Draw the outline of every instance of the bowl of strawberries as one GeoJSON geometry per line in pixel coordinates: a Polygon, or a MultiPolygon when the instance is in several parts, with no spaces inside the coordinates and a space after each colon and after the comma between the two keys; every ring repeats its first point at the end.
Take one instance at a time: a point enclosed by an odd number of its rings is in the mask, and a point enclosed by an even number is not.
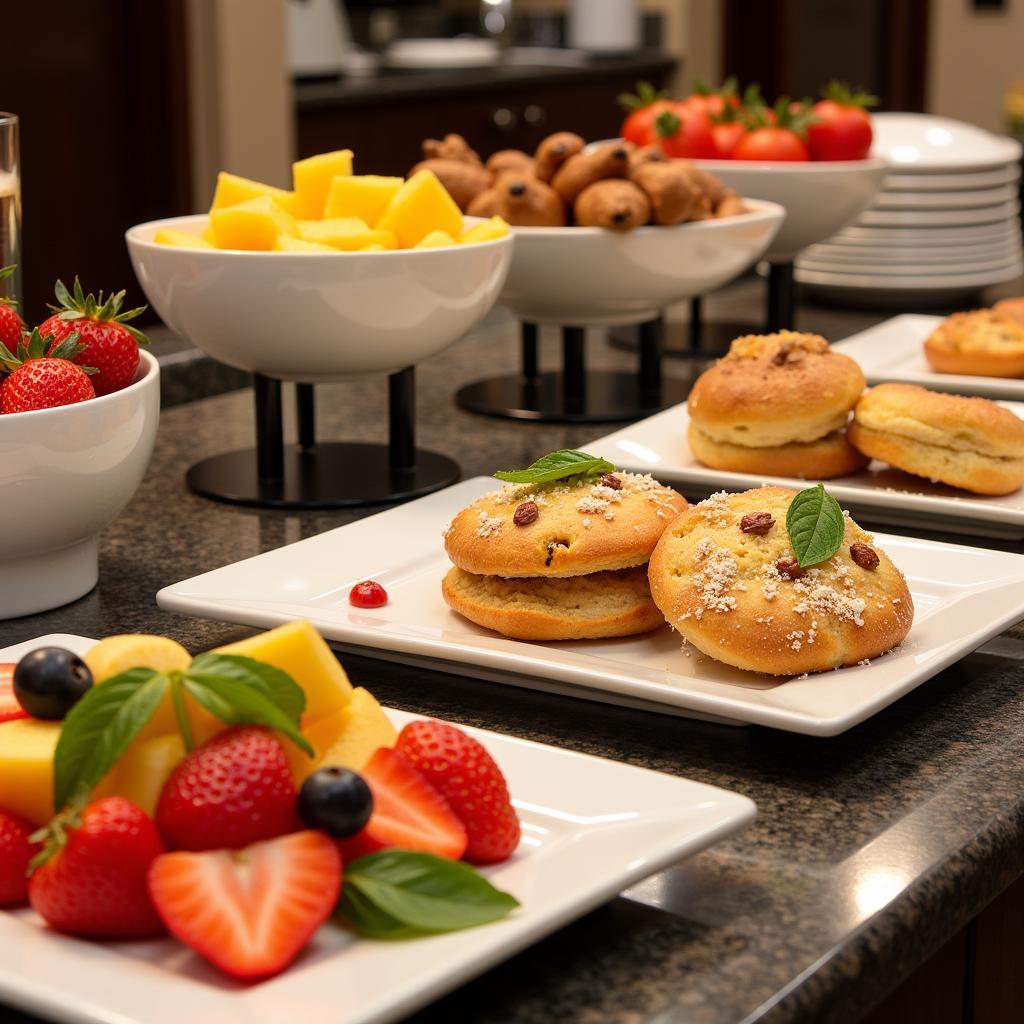
{"type": "Polygon", "coordinates": [[[128,503],[143,478],[153,449],[159,416],[159,368],[155,358],[139,348],[140,332],[129,323],[141,310],[122,310],[124,292],[105,297],[84,293],[77,279],[71,291],[58,282],[52,316],[29,331],[12,305],[0,303],[0,483],[6,511],[19,527],[0,536],[0,619],[52,609],[85,595],[98,579],[98,535],[128,503]]]}

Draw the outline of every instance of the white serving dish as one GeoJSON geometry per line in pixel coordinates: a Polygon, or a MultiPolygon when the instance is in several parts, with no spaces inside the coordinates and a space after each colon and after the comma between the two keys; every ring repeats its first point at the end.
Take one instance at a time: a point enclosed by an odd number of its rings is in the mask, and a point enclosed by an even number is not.
{"type": "Polygon", "coordinates": [[[933,227],[972,226],[999,223],[1015,220],[1020,211],[1020,202],[1015,199],[1000,204],[983,206],[962,210],[867,210],[856,220],[856,227],[911,227],[926,228],[933,227]]]}
{"type": "Polygon", "coordinates": [[[457,37],[453,38],[425,38],[396,40],[384,52],[383,59],[386,65],[394,69],[417,70],[487,67],[495,65],[500,59],[501,51],[495,39],[457,37]]]}
{"type": "Polygon", "coordinates": [[[884,188],[905,191],[970,190],[994,187],[1018,182],[1020,178],[1020,169],[1019,164],[1010,163],[998,168],[984,171],[961,173],[920,173],[909,172],[896,168],[890,168],[885,181],[884,188]]]}
{"type": "MultiPolygon", "coordinates": [[[[497,924],[427,939],[393,942],[361,940],[325,925],[296,964],[276,978],[248,986],[231,982],[172,940],[130,943],[89,943],[50,933],[32,911],[0,912],[0,1001],[69,1024],[257,1024],[383,1024],[403,1017],[620,893],[623,889],[745,827],[757,815],[754,803],[745,797],[696,782],[468,727],[496,758],[507,779],[525,830],[521,848],[510,861],[485,872],[496,885],[515,894],[523,907],[497,924]]],[[[82,637],[51,635],[0,651],[0,660],[15,660],[37,646],[55,644],[84,652],[93,642],[82,637]]],[[[398,728],[417,715],[386,710],[398,728]]]]}
{"type": "Polygon", "coordinates": [[[813,247],[800,256],[800,265],[810,268],[812,264],[829,264],[821,268],[859,272],[886,271],[890,268],[912,268],[921,267],[923,272],[935,271],[937,265],[946,265],[949,271],[983,269],[978,265],[996,261],[1002,265],[1013,260],[1018,254],[1019,246],[1012,243],[1002,243],[991,246],[949,248],[945,246],[918,249],[888,250],[844,248],[821,246],[813,247]]]}
{"type": "Polygon", "coordinates": [[[924,114],[897,112],[873,114],[874,139],[871,153],[884,158],[895,171],[908,171],[917,175],[931,173],[971,173],[985,169],[997,169],[1020,160],[1022,148],[1019,142],[992,133],[973,125],[953,119],[924,114]]]}
{"type": "Polygon", "coordinates": [[[1011,249],[988,258],[952,259],[947,255],[946,261],[897,262],[893,261],[863,261],[859,263],[851,261],[820,258],[815,255],[804,255],[800,257],[799,266],[802,272],[854,274],[876,272],[898,279],[909,276],[915,278],[931,275],[950,275],[979,274],[1001,270],[1014,261],[1017,254],[1011,249]]]}
{"type": "Polygon", "coordinates": [[[786,214],[773,202],[749,201],[750,212],[733,217],[668,226],[644,226],[625,233],[590,227],[514,227],[515,247],[508,279],[499,301],[513,309],[521,318],[532,322],[582,326],[631,324],[654,318],[664,307],[717,288],[736,277],[763,254],[786,214]]]}
{"type": "Polygon", "coordinates": [[[833,349],[843,352],[858,362],[870,385],[892,381],[915,384],[935,390],[1024,403],[1024,379],[938,373],[931,368],[924,354],[924,342],[934,329],[943,321],[944,317],[913,314],[905,314],[885,321],[832,345],[833,349]]]}
{"type": "Polygon", "coordinates": [[[1024,273],[1024,264],[1019,255],[998,268],[980,272],[964,271],[953,273],[944,273],[895,276],[888,273],[864,274],[845,272],[829,272],[806,269],[799,262],[796,271],[796,278],[800,283],[836,289],[844,289],[893,292],[907,291],[916,292],[940,292],[950,289],[981,288],[1004,281],[1012,280],[1024,273]]]}
{"type": "Polygon", "coordinates": [[[156,358],[142,349],[136,382],[119,392],[69,406],[0,416],[0,489],[5,527],[0,533],[0,620],[52,609],[79,598],[94,587],[98,578],[98,537],[129,502],[143,478],[153,450],[159,418],[160,400],[160,373],[156,358]]]}
{"type": "MultiPolygon", "coordinates": [[[[1024,488],[1010,495],[996,497],[976,495],[894,470],[876,461],[869,468],[859,473],[826,481],[827,488],[845,508],[869,514],[874,522],[963,533],[1024,538],[1024,488]]],[[[767,483],[800,488],[807,482],[792,478],[730,472],[708,468],[698,461],[687,444],[689,417],[685,402],[581,447],[602,456],[627,470],[652,473],[659,479],[685,491],[744,490],[767,483]]],[[[1006,404],[1018,417],[1024,417],[1024,405],[1006,404]]]]}
{"type": "Polygon", "coordinates": [[[862,244],[901,247],[908,245],[921,245],[974,243],[997,240],[1020,240],[1020,228],[1013,221],[992,224],[943,227],[939,226],[910,228],[906,227],[871,227],[851,226],[826,241],[831,245],[851,245],[862,244]]]}
{"type": "Polygon", "coordinates": [[[871,207],[876,210],[903,209],[960,210],[967,208],[990,206],[1011,201],[1017,198],[1017,189],[1015,185],[1007,184],[1002,186],[978,190],[944,191],[904,191],[887,188],[878,194],[871,207]]]}
{"type": "Polygon", "coordinates": [[[207,214],[149,222],[132,228],[125,234],[135,273],[152,306],[168,326],[218,361],[277,379],[314,383],[402,369],[439,353],[477,324],[493,306],[510,266],[514,240],[511,236],[474,245],[378,252],[298,253],[178,248],[153,242],[156,230],[167,226],[200,234],[208,222],[207,214]]]}
{"type": "MultiPolygon", "coordinates": [[[[906,644],[869,664],[787,681],[734,669],[693,653],[690,658],[680,651],[679,637],[666,627],[649,635],[612,640],[539,644],[509,640],[469,622],[448,609],[440,595],[440,581],[449,566],[439,534],[456,512],[496,484],[492,479],[476,478],[403,506],[168,587],[157,595],[158,604],[168,610],[265,627],[300,617],[309,619],[329,638],[373,656],[417,663],[424,659],[463,675],[677,714],[712,716],[820,736],[837,735],[882,709],[1024,615],[1024,556],[891,536],[879,536],[878,542],[907,576],[916,607],[915,625],[906,644]],[[389,603],[381,609],[363,612],[349,607],[346,594],[354,582],[368,578],[378,579],[388,590],[389,603]]],[[[583,447],[642,464],[612,438],[583,447]]]]}

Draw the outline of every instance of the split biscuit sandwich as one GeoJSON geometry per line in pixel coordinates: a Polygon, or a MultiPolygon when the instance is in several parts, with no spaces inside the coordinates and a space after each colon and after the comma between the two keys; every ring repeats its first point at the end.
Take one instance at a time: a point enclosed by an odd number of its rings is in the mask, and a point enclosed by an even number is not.
{"type": "Polygon", "coordinates": [[[984,309],[952,314],[935,329],[925,342],[925,355],[932,368],[939,373],[1009,377],[1024,377],[1024,323],[1008,312],[1001,312],[996,309],[984,309]]]}
{"type": "Polygon", "coordinates": [[[652,556],[649,571],[652,597],[670,624],[701,653],[738,668],[773,675],[796,675],[852,665],[884,653],[902,641],[910,630],[914,613],[912,598],[903,575],[869,535],[844,513],[820,484],[800,492],[768,486],[734,494],[718,493],[689,509],[667,528],[652,556]]]}
{"type": "Polygon", "coordinates": [[[473,622],[512,638],[540,641],[618,637],[651,631],[664,622],[648,591],[646,564],[667,525],[688,506],[685,499],[649,476],[617,471],[612,464],[577,451],[559,451],[539,460],[527,470],[498,474],[505,485],[480,497],[456,516],[444,534],[445,548],[454,565],[442,582],[443,597],[451,608],[473,622]]]}
{"type": "Polygon", "coordinates": [[[856,361],[831,349],[825,339],[817,335],[783,331],[774,334],[745,336],[734,340],[727,355],[699,377],[689,397],[689,444],[697,460],[710,467],[734,472],[821,479],[849,474],[863,468],[868,461],[850,445],[845,433],[850,413],[864,389],[866,381],[856,361]]]}

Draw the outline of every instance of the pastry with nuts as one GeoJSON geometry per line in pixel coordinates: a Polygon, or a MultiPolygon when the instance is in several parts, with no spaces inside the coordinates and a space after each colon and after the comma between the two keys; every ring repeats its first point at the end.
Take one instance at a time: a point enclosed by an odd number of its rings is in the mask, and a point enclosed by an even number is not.
{"type": "Polygon", "coordinates": [[[1003,312],[997,308],[955,313],[945,319],[925,341],[924,349],[927,360],[935,371],[942,373],[1004,377],[1024,377],[1024,321],[1017,319],[1005,306],[1003,312]]]}
{"type": "Polygon", "coordinates": [[[650,560],[649,576],[652,598],[672,627],[702,653],[737,668],[773,675],[796,675],[853,665],[884,653],[905,640],[915,616],[912,598],[902,573],[864,530],[843,512],[821,484],[798,493],[785,488],[763,487],[736,494],[717,493],[683,513],[665,531],[650,560]]]}
{"type": "Polygon", "coordinates": [[[588,639],[633,635],[656,629],[663,621],[648,589],[646,564],[665,527],[688,505],[685,499],[649,476],[618,471],[610,462],[581,452],[564,450],[543,457],[526,470],[496,474],[504,485],[479,498],[455,516],[444,535],[446,552],[454,564],[443,580],[442,593],[450,608],[473,622],[512,638],[540,641],[588,639]]]}
{"type": "Polygon", "coordinates": [[[1004,495],[1017,491],[1024,482],[1024,421],[1009,410],[988,399],[939,393],[911,384],[889,383],[873,387],[858,401],[849,431],[851,442],[866,455],[909,473],[983,495],[1004,495]]]}
{"type": "Polygon", "coordinates": [[[865,387],[864,375],[855,361],[831,349],[825,339],[817,335],[783,331],[774,334],[745,336],[733,340],[728,354],[698,378],[689,396],[689,444],[696,458],[707,466],[728,471],[816,479],[846,475],[865,467],[868,460],[848,442],[846,431],[850,413],[865,387]]]}

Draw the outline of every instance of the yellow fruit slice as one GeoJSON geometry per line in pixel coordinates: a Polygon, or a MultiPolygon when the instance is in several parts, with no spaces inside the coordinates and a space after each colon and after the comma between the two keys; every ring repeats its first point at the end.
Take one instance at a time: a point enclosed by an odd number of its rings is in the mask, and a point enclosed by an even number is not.
{"type": "Polygon", "coordinates": [[[335,177],[352,175],[352,150],[341,150],[310,157],[293,163],[293,181],[296,198],[295,216],[304,219],[317,219],[323,217],[329,189],[335,177]]]}
{"type": "Polygon", "coordinates": [[[459,241],[463,244],[470,244],[494,240],[507,236],[509,232],[509,225],[499,216],[495,216],[464,231],[459,241]]]}
{"type": "Polygon", "coordinates": [[[257,250],[268,251],[272,249],[279,234],[297,235],[294,219],[268,196],[261,196],[236,205],[211,211],[210,220],[217,246],[223,249],[257,250]]]}
{"type": "Polygon", "coordinates": [[[324,218],[353,217],[359,218],[371,226],[375,226],[386,208],[403,184],[403,178],[372,175],[340,176],[331,180],[323,214],[324,218]]]}
{"type": "Polygon", "coordinates": [[[202,239],[207,242],[213,247],[216,247],[216,241],[212,226],[208,223],[201,235],[202,239]]]}
{"type": "Polygon", "coordinates": [[[185,231],[168,228],[160,228],[154,235],[155,243],[178,247],[210,249],[216,248],[213,243],[198,235],[185,231]]]}
{"type": "Polygon", "coordinates": [[[365,222],[357,218],[334,218],[317,221],[302,220],[297,223],[300,238],[305,240],[349,251],[362,249],[372,244],[376,244],[393,249],[397,244],[394,232],[369,228],[365,222]]]}
{"type": "Polygon", "coordinates": [[[46,824],[53,816],[53,756],[61,733],[61,723],[26,718],[0,724],[0,807],[24,818],[36,825],[46,824]]]}
{"type": "Polygon", "coordinates": [[[236,205],[263,196],[269,196],[289,214],[294,213],[295,196],[292,192],[222,171],[218,175],[216,188],[210,211],[236,205]]]}
{"type": "Polygon", "coordinates": [[[398,734],[396,729],[371,693],[362,687],[353,690],[352,699],[343,712],[342,729],[337,739],[321,757],[317,767],[340,766],[358,771],[363,767],[375,751],[382,746],[393,747],[397,741],[398,734]]]}
{"type": "Polygon", "coordinates": [[[134,743],[100,784],[93,793],[93,800],[109,795],[119,795],[130,801],[152,818],[161,792],[170,774],[185,755],[184,742],[179,734],[169,734],[134,743]]]}
{"type": "Polygon", "coordinates": [[[289,759],[296,785],[300,786],[307,776],[317,768],[324,755],[338,739],[347,720],[346,708],[342,708],[317,722],[302,727],[303,735],[315,750],[312,758],[285,737],[279,734],[279,738],[289,759]]]}
{"type": "Polygon", "coordinates": [[[400,248],[411,248],[432,231],[443,231],[457,239],[462,233],[462,215],[459,208],[436,176],[430,170],[421,170],[406,181],[392,199],[378,223],[379,228],[394,231],[400,248]]]}
{"type": "Polygon", "coordinates": [[[430,232],[417,242],[413,248],[419,249],[430,248],[450,247],[457,244],[455,239],[445,231],[436,230],[430,232]]]}
{"type": "Polygon", "coordinates": [[[302,238],[281,234],[275,241],[274,250],[288,252],[305,252],[336,253],[337,249],[333,246],[319,243],[302,238]]]}

